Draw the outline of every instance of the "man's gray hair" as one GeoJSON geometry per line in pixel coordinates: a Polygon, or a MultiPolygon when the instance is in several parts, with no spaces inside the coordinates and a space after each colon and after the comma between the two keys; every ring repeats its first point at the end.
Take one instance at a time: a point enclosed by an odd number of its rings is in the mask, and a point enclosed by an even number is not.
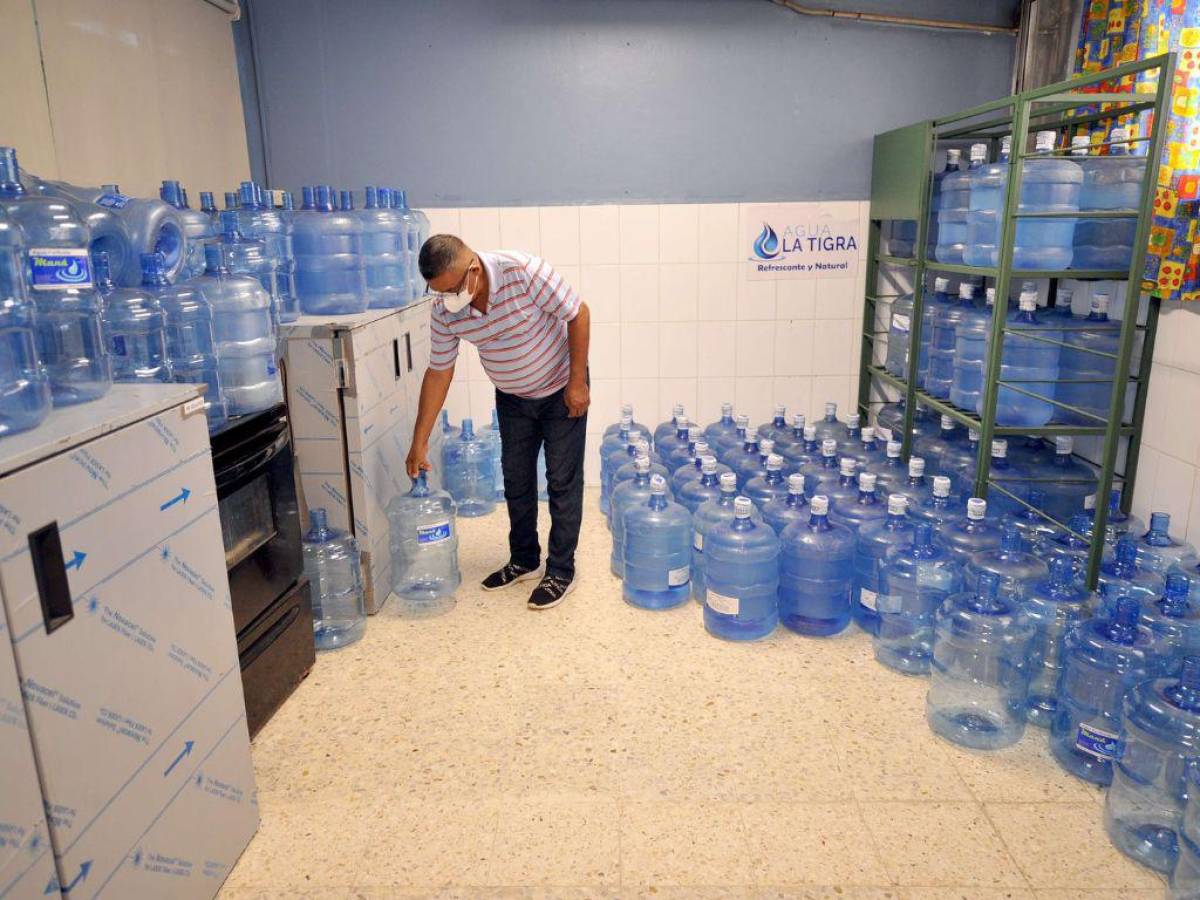
{"type": "Polygon", "coordinates": [[[456,236],[448,234],[437,234],[428,238],[420,249],[418,263],[421,275],[426,282],[433,280],[450,268],[462,252],[467,249],[463,241],[456,236]]]}

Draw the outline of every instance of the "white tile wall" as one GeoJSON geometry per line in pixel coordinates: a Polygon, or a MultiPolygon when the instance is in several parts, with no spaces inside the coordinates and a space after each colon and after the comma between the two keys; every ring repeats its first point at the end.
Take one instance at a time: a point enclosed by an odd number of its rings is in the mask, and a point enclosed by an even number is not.
{"type": "MultiPolygon", "coordinates": [[[[848,409],[857,389],[857,370],[863,284],[861,278],[748,282],[742,277],[741,209],[737,203],[560,207],[428,209],[433,231],[452,232],[479,249],[518,249],[541,254],[577,287],[592,311],[590,441],[618,416],[621,402],[633,402],[639,421],[655,424],[667,417],[676,401],[705,424],[718,416],[721,402],[730,400],[756,422],[769,418],[776,401],[811,415],[827,398],[848,409]]],[[[474,352],[465,345],[447,405],[454,420],[470,414],[479,422],[490,418],[493,392],[474,352]]],[[[587,475],[593,483],[598,475],[589,447],[587,475]]]]}

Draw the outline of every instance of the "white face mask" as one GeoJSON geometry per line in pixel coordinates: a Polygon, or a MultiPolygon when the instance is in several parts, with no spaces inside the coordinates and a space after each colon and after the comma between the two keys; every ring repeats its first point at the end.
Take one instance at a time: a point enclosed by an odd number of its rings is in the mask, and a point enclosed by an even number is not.
{"type": "Polygon", "coordinates": [[[442,300],[447,311],[451,313],[458,313],[473,301],[473,290],[478,284],[472,285],[472,271],[469,267],[463,282],[461,291],[457,293],[444,293],[439,295],[442,300]]]}

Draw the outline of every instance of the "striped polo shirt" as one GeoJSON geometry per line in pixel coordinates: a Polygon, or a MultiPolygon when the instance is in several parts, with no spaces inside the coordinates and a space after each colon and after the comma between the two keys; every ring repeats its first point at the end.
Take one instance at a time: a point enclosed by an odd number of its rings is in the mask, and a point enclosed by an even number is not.
{"type": "Polygon", "coordinates": [[[466,339],[478,348],[480,360],[489,378],[500,391],[533,400],[551,395],[566,385],[570,372],[567,325],[578,313],[580,296],[548,263],[538,257],[515,251],[478,252],[490,283],[486,315],[469,305],[457,313],[448,313],[443,302],[436,301],[432,304],[430,369],[446,370],[455,364],[460,339],[466,339]]]}

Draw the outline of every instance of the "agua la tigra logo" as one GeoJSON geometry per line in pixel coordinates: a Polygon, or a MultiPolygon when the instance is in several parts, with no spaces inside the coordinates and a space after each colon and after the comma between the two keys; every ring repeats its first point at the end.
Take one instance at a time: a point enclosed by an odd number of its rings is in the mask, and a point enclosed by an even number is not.
{"type": "Polygon", "coordinates": [[[745,239],[750,251],[747,261],[747,277],[754,280],[796,277],[849,277],[857,274],[859,249],[862,245],[857,214],[852,217],[836,214],[839,210],[821,203],[754,204],[744,208],[745,239]]]}

